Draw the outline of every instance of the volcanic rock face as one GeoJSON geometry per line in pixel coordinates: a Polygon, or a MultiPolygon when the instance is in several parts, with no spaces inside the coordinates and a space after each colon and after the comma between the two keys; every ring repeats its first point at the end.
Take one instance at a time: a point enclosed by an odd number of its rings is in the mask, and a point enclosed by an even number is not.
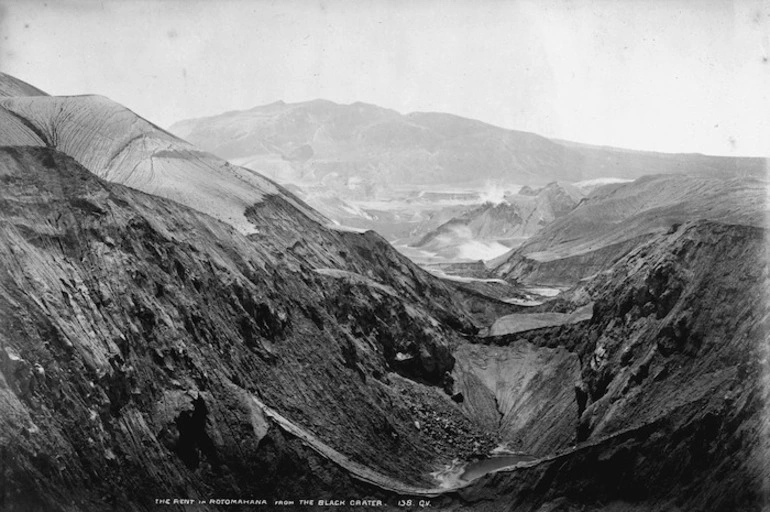
{"type": "Polygon", "coordinates": [[[573,445],[578,416],[578,410],[571,384],[579,379],[579,362],[577,356],[562,348],[539,347],[523,339],[504,346],[466,345],[454,352],[457,360],[453,375],[457,384],[456,388],[465,398],[463,404],[469,414],[482,420],[489,431],[497,433],[500,443],[509,449],[533,455],[544,456],[573,445]]]}
{"type": "Polygon", "coordinates": [[[300,243],[277,236],[249,239],[223,223],[177,204],[99,180],[72,159],[51,149],[7,148],[0,151],[2,230],[0,256],[4,262],[1,285],[2,414],[6,470],[10,505],[39,504],[45,508],[86,509],[146,507],[149,499],[176,491],[192,497],[229,493],[265,496],[299,490],[303,484],[327,493],[335,487],[318,481],[326,470],[308,474],[312,459],[268,414],[276,409],[347,459],[408,483],[426,483],[438,442],[445,457],[490,445],[478,426],[463,414],[442,390],[395,377],[392,372],[437,385],[455,364],[450,348],[459,341],[455,329],[473,329],[452,306],[446,288],[399,256],[375,235],[331,232],[324,240],[316,223],[318,243],[348,251],[334,256],[345,270],[313,271],[321,257],[332,258],[315,247],[312,235],[300,243]],[[416,403],[458,426],[451,440],[433,439],[413,426],[416,403]]]}
{"type": "MultiPolygon", "coordinates": [[[[763,185],[755,180],[654,177],[598,190],[521,247],[530,267],[505,266],[503,275],[575,283],[568,266],[585,257],[573,274],[587,277],[561,297],[530,310],[450,288],[400,255],[378,235],[329,228],[326,220],[271,181],[201,152],[109,101],[98,97],[53,98],[43,96],[0,99],[0,306],[0,508],[11,510],[149,510],[155,498],[253,497],[267,500],[301,496],[377,498],[393,509],[399,497],[430,497],[435,510],[610,510],[673,509],[758,510],[769,498],[770,430],[763,407],[769,402],[767,336],[767,263],[763,185]],[[449,464],[485,456],[496,444],[538,458],[452,489],[441,488],[430,474],[449,464]],[[493,327],[480,332],[462,306],[471,307],[493,327]],[[558,262],[560,273],[530,262],[558,262]]],[[[309,162],[319,153],[313,145],[285,151],[286,162],[309,162]]],[[[356,117],[314,135],[320,140],[344,137],[356,117]]],[[[15,94],[36,93],[6,78],[0,85],[15,94]]],[[[390,140],[398,134],[381,128],[374,139],[390,140]]],[[[466,125],[440,122],[460,134],[466,125]]]]}
{"type": "Polygon", "coordinates": [[[603,186],[587,197],[569,214],[551,223],[511,253],[499,258],[492,263],[498,276],[508,279],[541,284],[573,284],[581,279],[607,269],[622,256],[654,235],[664,233],[691,219],[705,219],[754,226],[764,226],[766,212],[766,183],[762,180],[747,178],[720,179],[691,176],[661,175],[644,177],[630,183],[603,186]]]}
{"type": "Polygon", "coordinates": [[[488,246],[495,244],[499,246],[498,253],[491,252],[489,258],[499,255],[499,250],[506,251],[505,247],[518,245],[556,219],[562,217],[576,207],[584,195],[578,188],[565,183],[551,183],[536,193],[511,195],[505,197],[498,204],[487,203],[450,220],[424,236],[413,246],[452,259],[480,259],[473,249],[484,244],[488,246]]]}
{"type": "MultiPolygon", "coordinates": [[[[581,359],[581,376],[575,387],[579,418],[576,430],[577,449],[525,469],[480,480],[463,498],[473,501],[498,496],[516,510],[534,510],[541,506],[612,510],[662,509],[713,510],[759,510],[770,497],[768,488],[770,445],[764,402],[768,399],[767,314],[768,273],[765,231],[759,228],[702,221],[684,225],[671,234],[658,236],[626,256],[609,271],[584,285],[597,300],[591,322],[505,337],[496,342],[502,345],[524,338],[535,344],[567,348],[581,359]]],[[[476,510],[496,510],[478,501],[476,510]]]]}

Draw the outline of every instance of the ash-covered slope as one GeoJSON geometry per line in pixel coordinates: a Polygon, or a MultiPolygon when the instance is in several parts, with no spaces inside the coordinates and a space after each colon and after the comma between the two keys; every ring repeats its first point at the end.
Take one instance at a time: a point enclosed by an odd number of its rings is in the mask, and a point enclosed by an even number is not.
{"type": "Polygon", "coordinates": [[[2,172],[2,351],[4,452],[18,453],[8,474],[8,506],[38,505],[44,509],[146,508],[150,499],[177,490],[184,496],[250,495],[281,498],[306,488],[330,495],[338,488],[366,493],[434,485],[429,474],[439,462],[489,449],[492,439],[450,399],[453,346],[476,330],[441,283],[400,255],[376,234],[339,231],[325,226],[325,219],[269,180],[198,150],[102,96],[22,97],[0,99],[0,168],[2,172]],[[377,485],[351,483],[351,477],[377,485]]]}
{"type": "Polygon", "coordinates": [[[576,448],[519,469],[487,476],[460,493],[462,510],[690,510],[759,511],[770,502],[770,427],[767,408],[770,397],[768,350],[768,248],[765,228],[700,221],[686,224],[669,234],[658,235],[620,260],[610,271],[585,284],[583,291],[596,300],[591,322],[499,337],[494,344],[525,343],[566,349],[578,356],[581,368],[575,387],[578,410],[576,448]]]}
{"type": "Polygon", "coordinates": [[[545,284],[572,284],[585,277],[608,268],[623,255],[653,235],[664,233],[687,221],[703,219],[752,226],[763,226],[766,218],[767,183],[763,180],[752,178],[721,179],[696,176],[660,175],[644,177],[630,183],[604,186],[593,192],[568,214],[550,224],[509,254],[501,257],[494,262],[496,274],[506,279],[545,284]]]}
{"type": "MultiPolygon", "coordinates": [[[[173,495],[204,499],[221,496],[287,497],[312,492],[315,497],[355,496],[380,498],[392,506],[397,496],[421,496],[434,463],[490,449],[489,422],[542,458],[513,471],[489,475],[458,491],[430,490],[433,507],[449,510],[537,510],[541,506],[590,508],[756,510],[762,504],[768,456],[761,374],[765,370],[767,265],[764,229],[699,221],[658,236],[585,285],[585,295],[596,301],[591,321],[483,340],[490,345],[464,345],[452,327],[465,328],[445,288],[398,256],[377,236],[329,231],[331,238],[244,236],[230,226],[178,204],[97,179],[68,156],[43,147],[0,149],[0,256],[4,263],[0,277],[0,429],[4,450],[4,504],[10,509],[79,510],[150,509],[153,497],[173,495]],[[414,379],[443,384],[446,371],[453,371],[466,398],[459,405],[437,387],[418,384],[414,379]]],[[[265,220],[291,233],[297,228],[288,212],[265,220]]]]}
{"type": "Polygon", "coordinates": [[[414,113],[403,115],[391,110],[361,103],[341,105],[329,101],[317,100],[294,104],[276,103],[243,111],[228,112],[217,116],[182,121],[170,127],[171,132],[221,157],[261,172],[281,182],[300,184],[328,182],[337,188],[349,189],[348,194],[376,194],[377,190],[406,185],[484,184],[488,180],[501,180],[507,183],[543,185],[554,180],[576,181],[602,177],[631,178],[657,173],[690,173],[710,175],[760,175],[764,173],[763,159],[734,158],[621,150],[553,141],[535,134],[505,129],[462,117],[439,113],[414,113]]]}
{"type": "Polygon", "coordinates": [[[47,94],[39,89],[25,82],[10,75],[0,72],[0,97],[29,96],[47,96],[47,94]]]}
{"type": "Polygon", "coordinates": [[[100,96],[49,97],[24,97],[0,98],[0,145],[37,145],[51,147],[71,156],[95,174],[108,180],[180,202],[228,223],[247,234],[255,230],[245,216],[245,210],[267,196],[281,195],[304,214],[323,222],[322,217],[276,185],[255,172],[235,166],[202,151],[153,125],[119,104],[100,96]]]}
{"type": "Polygon", "coordinates": [[[576,207],[584,195],[578,188],[566,183],[551,183],[532,195],[526,194],[507,195],[498,203],[486,203],[446,222],[417,241],[413,246],[451,259],[469,257],[474,246],[496,244],[503,251],[508,247],[519,245],[522,241],[530,237],[558,218],[562,217],[576,207]]]}
{"type": "MultiPolygon", "coordinates": [[[[98,97],[48,98],[15,97],[0,101],[0,143],[23,145],[0,148],[0,451],[2,465],[0,508],[12,510],[148,510],[156,498],[381,498],[389,509],[402,497],[431,497],[433,509],[459,510],[650,509],[757,509],[767,496],[767,426],[760,408],[768,396],[759,375],[767,371],[765,231],[755,226],[765,210],[760,184],[749,181],[687,181],[685,199],[670,191],[672,181],[648,188],[668,224],[649,229],[648,220],[657,217],[640,202],[629,218],[622,211],[635,195],[627,190],[605,220],[598,210],[578,226],[593,237],[592,222],[608,222],[598,233],[643,232],[629,241],[637,250],[597,262],[606,271],[569,294],[579,303],[558,302],[563,309],[594,301],[592,319],[536,330],[505,329],[509,336],[479,337],[451,290],[398,254],[376,234],[337,231],[280,187],[203,154],[107,100],[98,97]],[[455,460],[470,461],[499,443],[539,458],[518,469],[484,477],[459,489],[441,489],[430,474],[455,460]],[[723,222],[668,223],[694,215],[723,222]],[[97,177],[104,176],[172,199],[152,195],[97,177]],[[246,189],[233,191],[233,175],[246,189]]],[[[553,239],[568,250],[589,238],[557,232],[553,239]]],[[[301,149],[286,156],[304,160],[311,152],[301,149]]]]}
{"type": "Polygon", "coordinates": [[[0,148],[0,439],[4,455],[2,505],[9,510],[146,510],[158,496],[286,498],[311,493],[315,497],[339,495],[380,496],[387,489],[406,490],[430,486],[434,464],[489,449],[493,440],[442,391],[454,363],[450,349],[461,341],[457,330],[472,334],[472,325],[454,308],[448,289],[395,252],[378,235],[327,231],[311,219],[298,217],[292,206],[277,195],[248,211],[260,228],[272,226],[271,234],[245,236],[230,226],[180,204],[100,180],[68,156],[49,148],[0,148]]]}

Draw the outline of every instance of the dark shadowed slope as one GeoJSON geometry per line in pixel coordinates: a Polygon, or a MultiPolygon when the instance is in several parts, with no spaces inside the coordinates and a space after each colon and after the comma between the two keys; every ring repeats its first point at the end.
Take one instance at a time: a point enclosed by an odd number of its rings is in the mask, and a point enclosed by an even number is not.
{"type": "Polygon", "coordinates": [[[285,497],[304,491],[328,496],[340,489],[364,494],[375,489],[351,482],[351,473],[384,486],[432,486],[428,475],[436,462],[490,448],[491,440],[440,388],[414,382],[441,384],[454,363],[450,348],[461,341],[455,328],[471,333],[471,326],[453,308],[448,290],[393,251],[377,235],[310,231],[311,221],[289,241],[278,232],[296,230],[289,205],[270,221],[275,231],[269,236],[248,238],[224,223],[176,203],[102,181],[67,156],[48,148],[1,148],[0,153],[0,406],[0,440],[4,454],[3,507],[38,505],[47,510],[146,509],[153,498],[175,494],[192,497],[226,496],[285,497]],[[453,427],[451,439],[442,432],[448,421],[453,427]]]}
{"type": "Polygon", "coordinates": [[[596,302],[590,322],[498,338],[494,345],[503,346],[528,340],[536,345],[567,348],[581,359],[581,370],[574,389],[579,410],[575,436],[579,447],[526,468],[486,477],[461,494],[465,509],[492,511],[507,510],[671,510],[758,511],[770,504],[770,425],[767,408],[770,397],[770,366],[768,362],[768,245],[764,228],[701,221],[684,225],[671,234],[658,235],[619,261],[610,271],[585,284],[585,290],[596,302]]]}
{"type": "MultiPolygon", "coordinates": [[[[655,237],[584,287],[596,304],[591,321],[484,340],[493,346],[463,344],[450,325],[462,328],[463,319],[453,313],[446,290],[393,253],[378,237],[336,232],[339,267],[319,267],[320,257],[332,258],[314,238],[297,239],[287,251],[282,237],[246,237],[229,226],[181,205],[99,180],[68,157],[49,149],[7,148],[0,151],[0,254],[4,263],[0,277],[0,401],[5,465],[6,504],[56,510],[147,509],[153,497],[175,493],[193,498],[226,495],[280,497],[311,491],[316,496],[348,495],[381,497],[393,503],[397,495],[420,495],[410,485],[432,486],[425,474],[435,463],[490,448],[487,422],[498,422],[505,439],[546,457],[514,472],[485,477],[465,489],[434,496],[434,507],[450,510],[536,510],[543,504],[566,504],[588,510],[619,502],[628,507],[733,510],[756,510],[762,502],[767,468],[761,372],[768,366],[761,341],[765,340],[767,274],[764,229],[699,221],[655,237]],[[458,405],[440,390],[397,376],[393,372],[438,383],[452,369],[466,398],[458,405]]],[[[291,231],[292,217],[273,216],[270,222],[291,231]]]]}
{"type": "Polygon", "coordinates": [[[8,474],[11,505],[39,499],[45,509],[144,508],[150,499],[176,489],[184,495],[289,495],[311,482],[309,489],[332,494],[337,485],[322,481],[323,475],[344,473],[339,485],[349,490],[351,474],[383,486],[432,486],[429,473],[437,462],[488,449],[493,440],[449,399],[446,376],[453,366],[452,347],[476,331],[444,285],[391,249],[377,234],[339,231],[323,225],[326,220],[278,186],[251,171],[234,167],[183,142],[104,97],[80,96],[61,98],[14,97],[0,100],[2,159],[2,338],[3,410],[4,453],[18,454],[8,474]],[[98,179],[97,175],[151,193],[156,197],[98,179]],[[437,428],[421,433],[414,421],[437,428]],[[441,431],[450,422],[454,429],[451,439],[441,431]]]}

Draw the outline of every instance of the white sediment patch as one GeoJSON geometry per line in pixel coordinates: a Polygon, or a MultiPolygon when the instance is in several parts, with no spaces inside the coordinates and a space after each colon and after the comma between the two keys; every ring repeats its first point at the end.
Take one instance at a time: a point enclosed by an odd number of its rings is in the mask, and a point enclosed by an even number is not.
{"type": "Polygon", "coordinates": [[[510,248],[498,242],[472,240],[462,243],[458,248],[458,254],[459,258],[473,261],[482,260],[486,261],[497,257],[509,251],[510,248]]]}
{"type": "Polygon", "coordinates": [[[430,474],[439,485],[439,488],[448,490],[460,487],[467,482],[460,478],[465,471],[467,463],[458,459],[454,459],[451,463],[442,466],[438,469],[430,474]]]}
{"type": "Polygon", "coordinates": [[[346,226],[335,221],[332,221],[335,223],[329,223],[325,224],[326,228],[341,232],[364,233],[369,229],[346,226]]]}
{"type": "Polygon", "coordinates": [[[558,295],[562,290],[557,288],[545,287],[529,286],[531,287],[525,287],[524,290],[526,292],[545,297],[554,297],[558,295]]]}
{"type": "Polygon", "coordinates": [[[496,278],[477,278],[453,275],[444,273],[443,271],[433,268],[427,268],[426,270],[438,277],[446,280],[464,283],[468,283],[475,282],[499,284],[507,285],[508,283],[504,280],[496,278]]]}
{"type": "Polygon", "coordinates": [[[552,312],[540,313],[516,313],[498,318],[491,327],[489,333],[490,336],[499,336],[536,329],[580,322],[592,318],[593,312],[593,302],[577,309],[571,313],[556,313],[552,312]]]}
{"type": "Polygon", "coordinates": [[[599,178],[591,179],[577,182],[573,184],[579,188],[586,188],[591,189],[596,188],[600,186],[611,184],[623,183],[627,183],[633,181],[632,179],[619,178],[615,177],[603,177],[599,178]]]}
{"type": "Polygon", "coordinates": [[[512,297],[510,298],[506,298],[502,299],[502,301],[510,304],[522,306],[535,306],[545,303],[541,300],[527,299],[512,297]]]}

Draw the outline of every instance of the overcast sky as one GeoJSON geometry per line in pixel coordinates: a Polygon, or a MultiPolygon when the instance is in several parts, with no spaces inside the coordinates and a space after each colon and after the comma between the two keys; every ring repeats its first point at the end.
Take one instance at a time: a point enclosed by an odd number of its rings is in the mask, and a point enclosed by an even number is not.
{"type": "Polygon", "coordinates": [[[279,100],[290,102],[324,98],[343,103],[362,101],[403,111],[445,111],[503,126],[576,141],[661,151],[770,156],[770,8],[768,0],[597,0],[575,1],[429,0],[173,1],[0,0],[0,69],[55,95],[102,93],[165,128],[178,120],[257,106],[279,100]]]}

